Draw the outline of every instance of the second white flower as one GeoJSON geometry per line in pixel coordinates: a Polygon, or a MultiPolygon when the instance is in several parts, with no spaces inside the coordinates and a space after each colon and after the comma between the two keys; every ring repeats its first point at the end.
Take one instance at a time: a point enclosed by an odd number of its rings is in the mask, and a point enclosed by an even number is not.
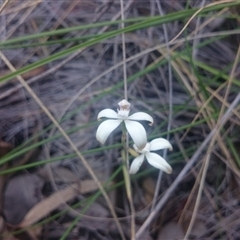
{"type": "Polygon", "coordinates": [[[134,145],[134,147],[135,151],[139,153],[140,153],[140,155],[134,159],[131,165],[129,172],[130,174],[134,174],[138,171],[142,164],[145,158],[147,159],[148,163],[154,167],[163,171],[169,174],[173,171],[171,167],[164,158],[163,158],[159,155],[151,151],[161,150],[164,149],[168,149],[172,150],[172,146],[169,141],[163,138],[157,138],[146,144],[145,148],[141,150],[136,147],[138,146],[134,145]]]}

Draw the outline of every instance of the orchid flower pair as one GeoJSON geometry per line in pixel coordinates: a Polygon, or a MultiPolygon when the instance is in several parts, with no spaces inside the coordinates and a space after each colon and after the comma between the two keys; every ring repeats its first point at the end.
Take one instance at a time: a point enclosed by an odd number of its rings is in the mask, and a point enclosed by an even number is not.
{"type": "Polygon", "coordinates": [[[119,107],[116,113],[113,109],[105,109],[99,112],[97,119],[107,118],[107,120],[103,121],[99,126],[96,133],[96,138],[100,143],[104,144],[111,132],[115,130],[120,124],[124,123],[126,128],[134,143],[134,148],[137,153],[141,154],[135,158],[132,163],[129,170],[130,174],[134,174],[138,171],[144,160],[145,156],[149,164],[156,168],[160,169],[165,172],[170,174],[172,171],[171,167],[164,158],[151,151],[154,151],[164,149],[168,149],[172,150],[172,147],[169,141],[163,138],[159,138],[155,139],[148,143],[147,140],[147,135],[145,129],[138,121],[149,121],[151,126],[153,123],[153,118],[149,114],[142,112],[138,112],[133,114],[129,116],[131,104],[125,99],[118,103],[119,107]]]}

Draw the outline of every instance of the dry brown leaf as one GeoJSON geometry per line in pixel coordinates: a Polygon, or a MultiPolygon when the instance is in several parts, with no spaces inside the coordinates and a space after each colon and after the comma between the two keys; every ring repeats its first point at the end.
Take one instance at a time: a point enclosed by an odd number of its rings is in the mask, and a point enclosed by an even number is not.
{"type": "Polygon", "coordinates": [[[0,141],[0,157],[4,156],[6,154],[12,149],[12,145],[9,143],[5,142],[1,140],[0,141]]]}
{"type": "Polygon", "coordinates": [[[200,220],[201,219],[196,219],[193,226],[191,233],[191,235],[195,236],[197,238],[207,232],[207,229],[205,225],[204,221],[200,220]]]}
{"type": "Polygon", "coordinates": [[[27,230],[28,235],[32,237],[30,238],[33,240],[38,240],[40,235],[42,231],[42,226],[38,226],[38,227],[31,228],[27,230]]]}
{"type": "MultiPolygon", "coordinates": [[[[21,76],[25,79],[28,79],[37,75],[40,74],[46,70],[46,67],[41,66],[41,67],[36,68],[27,72],[22,74],[21,76]]],[[[4,71],[0,74],[0,78],[5,76],[6,75],[12,73],[9,71],[4,71]]]]}
{"type": "Polygon", "coordinates": [[[6,240],[20,240],[14,236],[9,232],[6,231],[3,233],[4,237],[3,239],[6,240]]]}
{"type": "Polygon", "coordinates": [[[44,180],[36,175],[32,174],[23,174],[25,175],[20,175],[13,178],[8,181],[4,194],[4,200],[3,209],[6,222],[12,225],[16,225],[20,223],[29,210],[43,198],[41,192],[44,182],[44,180]]]}
{"type": "MultiPolygon", "coordinates": [[[[56,168],[51,168],[51,173],[53,178],[55,182],[73,183],[79,182],[79,176],[78,176],[72,171],[66,168],[62,167],[54,167],[56,168]]],[[[47,167],[43,167],[45,168],[42,168],[36,173],[40,176],[45,179],[49,179],[50,182],[51,178],[49,178],[49,173],[47,167]]]]}
{"type": "Polygon", "coordinates": [[[4,228],[4,221],[2,217],[0,215],[0,232],[1,234],[4,228]]]}
{"type": "Polygon", "coordinates": [[[12,236],[11,229],[6,229],[6,225],[4,224],[4,220],[1,216],[0,218],[0,239],[3,240],[19,240],[19,238],[13,235],[12,236]]]}
{"type": "Polygon", "coordinates": [[[151,204],[154,196],[155,188],[155,182],[152,178],[148,177],[149,178],[144,179],[143,184],[143,186],[142,186],[144,190],[144,196],[147,203],[147,204],[151,204]]]}
{"type": "Polygon", "coordinates": [[[184,232],[181,226],[177,224],[178,223],[172,221],[163,226],[159,233],[157,240],[180,240],[184,239],[184,232]]]}
{"type": "Polygon", "coordinates": [[[76,196],[81,193],[82,194],[90,192],[95,190],[99,188],[97,187],[96,183],[92,180],[86,180],[82,182],[80,183],[82,184],[73,184],[68,187],[53,194],[49,197],[43,200],[34,206],[27,214],[23,220],[18,226],[18,227],[23,228],[27,227],[35,223],[44,217],[57,208],[62,204],[72,199],[76,196]]]}

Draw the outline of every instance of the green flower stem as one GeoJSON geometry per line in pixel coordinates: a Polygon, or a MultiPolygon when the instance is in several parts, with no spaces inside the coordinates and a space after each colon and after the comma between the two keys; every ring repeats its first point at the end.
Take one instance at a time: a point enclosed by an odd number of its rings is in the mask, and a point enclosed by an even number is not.
{"type": "Polygon", "coordinates": [[[122,123],[122,139],[123,151],[121,151],[121,156],[123,163],[123,172],[125,183],[126,190],[128,199],[131,199],[131,187],[129,174],[128,170],[129,168],[129,164],[128,143],[128,134],[124,123],[122,123]]]}
{"type": "Polygon", "coordinates": [[[129,143],[128,134],[124,123],[122,123],[122,141],[123,149],[121,152],[121,156],[123,163],[123,172],[124,180],[127,196],[129,202],[131,215],[131,231],[132,239],[135,239],[135,210],[133,202],[131,186],[131,182],[129,172],[129,143]]]}

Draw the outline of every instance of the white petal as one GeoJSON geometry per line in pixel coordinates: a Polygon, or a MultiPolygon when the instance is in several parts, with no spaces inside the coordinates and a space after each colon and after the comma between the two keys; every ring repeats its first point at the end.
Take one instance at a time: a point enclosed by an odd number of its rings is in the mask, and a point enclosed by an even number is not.
{"type": "Polygon", "coordinates": [[[135,113],[129,116],[128,119],[132,120],[141,121],[143,120],[151,122],[150,123],[150,125],[153,125],[154,122],[152,117],[148,114],[143,112],[138,112],[136,113],[135,113]]]}
{"type": "Polygon", "coordinates": [[[172,168],[171,167],[164,158],[163,158],[157,154],[155,153],[146,153],[145,155],[149,164],[156,168],[160,169],[165,172],[169,174],[172,172],[172,168]]]}
{"type": "Polygon", "coordinates": [[[144,155],[142,154],[140,155],[134,159],[130,167],[129,173],[132,174],[134,174],[138,171],[144,160],[144,155]]]}
{"type": "Polygon", "coordinates": [[[114,110],[110,109],[103,109],[105,110],[100,111],[97,118],[99,121],[99,119],[104,117],[109,118],[113,118],[117,119],[118,117],[117,111],[116,113],[114,110]]]}
{"type": "Polygon", "coordinates": [[[127,130],[134,142],[138,149],[140,150],[144,148],[146,146],[147,140],[146,132],[143,126],[139,123],[135,121],[124,120],[125,124],[127,130]]]}
{"type": "Polygon", "coordinates": [[[96,138],[100,143],[104,144],[111,132],[119,126],[122,121],[123,120],[107,120],[103,122],[99,125],[99,126],[96,133],[96,138]]]}
{"type": "Polygon", "coordinates": [[[129,110],[118,110],[118,118],[125,119],[127,119],[129,114],[129,110]]]}
{"type": "Polygon", "coordinates": [[[172,146],[169,141],[163,138],[159,138],[152,140],[150,143],[150,151],[160,150],[163,149],[167,149],[165,148],[172,150],[172,146]]]}

